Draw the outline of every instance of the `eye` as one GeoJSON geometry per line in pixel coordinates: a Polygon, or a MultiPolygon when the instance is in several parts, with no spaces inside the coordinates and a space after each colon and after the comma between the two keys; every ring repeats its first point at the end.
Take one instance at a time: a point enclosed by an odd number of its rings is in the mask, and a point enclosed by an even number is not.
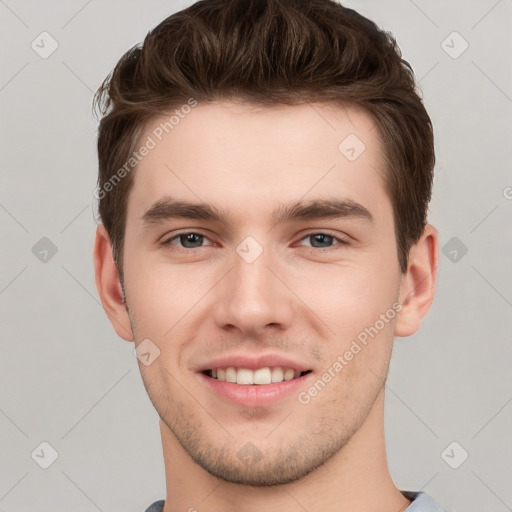
{"type": "Polygon", "coordinates": [[[311,242],[309,247],[318,248],[326,248],[328,249],[332,247],[334,242],[338,242],[333,245],[346,245],[349,243],[347,241],[341,238],[335,237],[327,233],[321,232],[314,232],[316,233],[311,233],[302,238],[301,242],[304,240],[308,240],[311,242]]]}
{"type": "MultiPolygon", "coordinates": [[[[196,249],[210,245],[215,245],[203,234],[196,232],[182,232],[171,237],[160,243],[164,246],[178,246],[179,249],[196,249]]],[[[303,237],[300,241],[298,245],[302,245],[300,242],[307,241],[310,243],[304,246],[318,249],[329,249],[338,246],[348,245],[347,241],[324,232],[312,232],[303,237]]]]}
{"type": "MultiPolygon", "coordinates": [[[[177,245],[182,248],[187,249],[193,249],[202,247],[205,240],[210,241],[207,237],[199,233],[193,232],[184,232],[176,235],[162,242],[162,245],[177,245]]],[[[205,245],[214,245],[209,243],[205,245]]]]}

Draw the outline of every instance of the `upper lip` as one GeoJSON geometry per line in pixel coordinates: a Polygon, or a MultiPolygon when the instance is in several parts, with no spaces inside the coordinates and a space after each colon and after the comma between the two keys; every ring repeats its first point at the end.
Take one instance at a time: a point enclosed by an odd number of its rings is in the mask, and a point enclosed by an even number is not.
{"type": "Polygon", "coordinates": [[[266,367],[277,367],[290,368],[297,371],[303,371],[312,370],[311,367],[292,358],[276,354],[250,355],[246,353],[244,354],[231,354],[218,357],[198,366],[197,371],[202,372],[213,369],[233,367],[240,369],[241,368],[254,370],[266,367]]]}

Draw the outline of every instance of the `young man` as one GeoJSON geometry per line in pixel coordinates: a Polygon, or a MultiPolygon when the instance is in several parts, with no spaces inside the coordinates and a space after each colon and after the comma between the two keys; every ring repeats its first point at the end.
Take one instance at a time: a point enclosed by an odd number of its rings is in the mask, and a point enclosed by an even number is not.
{"type": "Polygon", "coordinates": [[[167,18],[147,36],[142,46],[127,51],[98,92],[96,100],[103,114],[99,129],[99,209],[103,223],[98,226],[94,252],[97,286],[105,311],[119,336],[135,343],[143,383],[159,415],[166,474],[167,498],[152,505],[148,511],[250,512],[278,511],[437,512],[441,510],[427,494],[397,489],[387,467],[384,434],[384,389],[394,337],[416,333],[433,300],[438,253],[438,235],[426,220],[434,163],[432,125],[415,88],[413,75],[390,35],[379,30],[374,23],[330,0],[205,0],[167,18]]]}

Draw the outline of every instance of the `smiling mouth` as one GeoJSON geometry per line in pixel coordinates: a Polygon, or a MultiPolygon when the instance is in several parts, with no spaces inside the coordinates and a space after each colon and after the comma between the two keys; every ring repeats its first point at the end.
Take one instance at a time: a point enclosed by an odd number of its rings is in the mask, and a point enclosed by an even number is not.
{"type": "Polygon", "coordinates": [[[309,374],[312,370],[301,371],[286,367],[264,367],[254,370],[243,368],[228,367],[226,368],[219,368],[204,370],[203,374],[209,377],[220,381],[242,385],[267,385],[301,378],[303,376],[309,374]]]}

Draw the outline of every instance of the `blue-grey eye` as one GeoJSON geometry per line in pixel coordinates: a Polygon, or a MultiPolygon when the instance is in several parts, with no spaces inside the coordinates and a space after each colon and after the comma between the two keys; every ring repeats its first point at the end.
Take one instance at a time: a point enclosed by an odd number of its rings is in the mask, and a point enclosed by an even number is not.
{"type": "Polygon", "coordinates": [[[309,239],[311,242],[311,246],[317,248],[330,247],[333,243],[335,239],[333,236],[327,234],[321,233],[309,235],[303,239],[309,239]]]}
{"type": "Polygon", "coordinates": [[[175,245],[180,246],[186,249],[190,249],[199,248],[205,245],[212,245],[210,244],[204,244],[204,240],[208,240],[206,236],[193,232],[186,233],[182,233],[175,236],[162,243],[165,245],[175,245]]]}
{"type": "Polygon", "coordinates": [[[202,235],[195,233],[189,233],[187,234],[183,234],[178,237],[184,248],[194,248],[202,246],[203,241],[205,237],[202,235]]]}

